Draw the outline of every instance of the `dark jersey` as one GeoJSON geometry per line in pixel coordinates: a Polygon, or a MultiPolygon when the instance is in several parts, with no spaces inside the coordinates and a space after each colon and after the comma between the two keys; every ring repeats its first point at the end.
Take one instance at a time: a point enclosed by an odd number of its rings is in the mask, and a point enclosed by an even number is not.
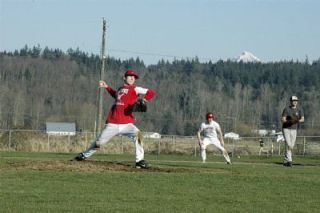
{"type": "Polygon", "coordinates": [[[297,129],[298,125],[298,123],[291,122],[293,121],[291,120],[298,119],[299,119],[304,116],[304,114],[303,109],[299,107],[293,108],[290,106],[288,106],[283,110],[282,117],[286,117],[287,121],[288,122],[283,123],[283,124],[282,128],[295,129],[297,129]]]}

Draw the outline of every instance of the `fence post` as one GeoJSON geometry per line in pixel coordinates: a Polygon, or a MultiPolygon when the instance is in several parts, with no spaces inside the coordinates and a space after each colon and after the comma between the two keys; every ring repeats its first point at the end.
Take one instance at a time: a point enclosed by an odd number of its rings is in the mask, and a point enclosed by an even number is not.
{"type": "Polygon", "coordinates": [[[160,149],[161,144],[159,143],[161,143],[159,138],[158,143],[158,155],[160,155],[160,150],[161,148],[160,149]]]}
{"type": "MultiPolygon", "coordinates": [[[[236,141],[232,139],[232,145],[233,143],[232,147],[233,145],[232,152],[232,158],[234,158],[235,142],[236,141]]],[[[229,142],[231,139],[228,139],[229,142]]]]}
{"type": "MultiPolygon", "coordinates": [[[[271,144],[271,156],[273,156],[273,142],[272,138],[268,137],[267,140],[268,145],[270,142],[271,144]]],[[[270,149],[266,149],[268,150],[270,149]]],[[[268,152],[269,152],[270,151],[268,151],[268,152]]]]}
{"type": "Polygon", "coordinates": [[[303,138],[303,156],[305,156],[306,144],[305,135],[303,138]]]}
{"type": "Polygon", "coordinates": [[[83,149],[85,150],[88,143],[88,132],[86,132],[85,137],[85,147],[83,149]]]}
{"type": "Polygon", "coordinates": [[[172,137],[173,148],[173,150],[174,148],[173,153],[176,153],[176,148],[175,139],[176,138],[172,137]]]}
{"type": "Polygon", "coordinates": [[[9,130],[9,134],[8,145],[9,151],[11,148],[11,132],[13,131],[9,130]]]}
{"type": "Polygon", "coordinates": [[[47,134],[47,144],[48,152],[50,152],[50,145],[49,138],[49,134],[47,134]]]}
{"type": "Polygon", "coordinates": [[[198,141],[194,140],[194,156],[197,157],[197,142],[198,141]]]}
{"type": "Polygon", "coordinates": [[[281,154],[281,149],[280,151],[281,147],[281,141],[279,141],[278,144],[279,144],[278,147],[278,156],[282,155],[281,154]]]}
{"type": "Polygon", "coordinates": [[[121,147],[121,154],[123,154],[123,136],[121,136],[121,143],[120,141],[121,147]]]}

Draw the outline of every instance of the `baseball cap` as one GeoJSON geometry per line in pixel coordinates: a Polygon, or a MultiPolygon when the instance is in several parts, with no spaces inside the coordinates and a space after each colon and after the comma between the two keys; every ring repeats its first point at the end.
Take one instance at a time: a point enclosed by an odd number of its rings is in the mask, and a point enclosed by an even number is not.
{"type": "Polygon", "coordinates": [[[127,70],[124,76],[126,77],[127,76],[133,76],[137,79],[139,79],[139,77],[134,70],[127,70]]]}
{"type": "Polygon", "coordinates": [[[207,112],[206,117],[207,119],[211,118],[214,119],[214,114],[211,112],[207,112]]]}
{"type": "Polygon", "coordinates": [[[290,101],[299,101],[298,97],[296,96],[291,96],[290,99],[290,101]]]}

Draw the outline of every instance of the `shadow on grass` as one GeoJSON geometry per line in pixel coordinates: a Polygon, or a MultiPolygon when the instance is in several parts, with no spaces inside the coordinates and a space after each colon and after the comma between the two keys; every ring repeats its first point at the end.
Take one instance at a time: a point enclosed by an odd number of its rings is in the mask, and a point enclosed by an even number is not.
{"type": "MultiPolygon", "coordinates": [[[[292,163],[292,166],[303,166],[301,167],[306,166],[312,166],[319,167],[320,165],[307,163],[301,164],[303,163],[292,163]]],[[[283,165],[283,162],[274,162],[274,164],[281,165],[283,165]]]]}

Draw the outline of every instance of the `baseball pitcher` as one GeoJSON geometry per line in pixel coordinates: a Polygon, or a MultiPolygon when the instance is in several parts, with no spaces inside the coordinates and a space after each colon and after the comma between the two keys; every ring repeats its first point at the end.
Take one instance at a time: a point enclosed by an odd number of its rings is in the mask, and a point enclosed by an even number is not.
{"type": "MultiPolygon", "coordinates": [[[[144,159],[144,150],[142,144],[142,135],[138,128],[134,125],[135,121],[135,118],[132,111],[137,111],[136,103],[140,94],[144,96],[142,101],[139,101],[139,106],[144,104],[153,98],[155,94],[153,90],[140,87],[134,85],[135,80],[139,78],[134,70],[128,70],[124,75],[123,79],[125,83],[117,90],[113,89],[103,81],[99,81],[99,86],[106,89],[106,90],[115,100],[113,105],[111,108],[107,117],[105,127],[97,139],[92,142],[88,149],[76,156],[74,160],[82,161],[94,154],[100,147],[102,145],[106,143],[113,137],[120,134],[125,135],[132,139],[135,145],[136,163],[136,168],[148,168],[148,164],[144,159]]],[[[145,112],[146,106],[142,107],[145,112]]]]}

